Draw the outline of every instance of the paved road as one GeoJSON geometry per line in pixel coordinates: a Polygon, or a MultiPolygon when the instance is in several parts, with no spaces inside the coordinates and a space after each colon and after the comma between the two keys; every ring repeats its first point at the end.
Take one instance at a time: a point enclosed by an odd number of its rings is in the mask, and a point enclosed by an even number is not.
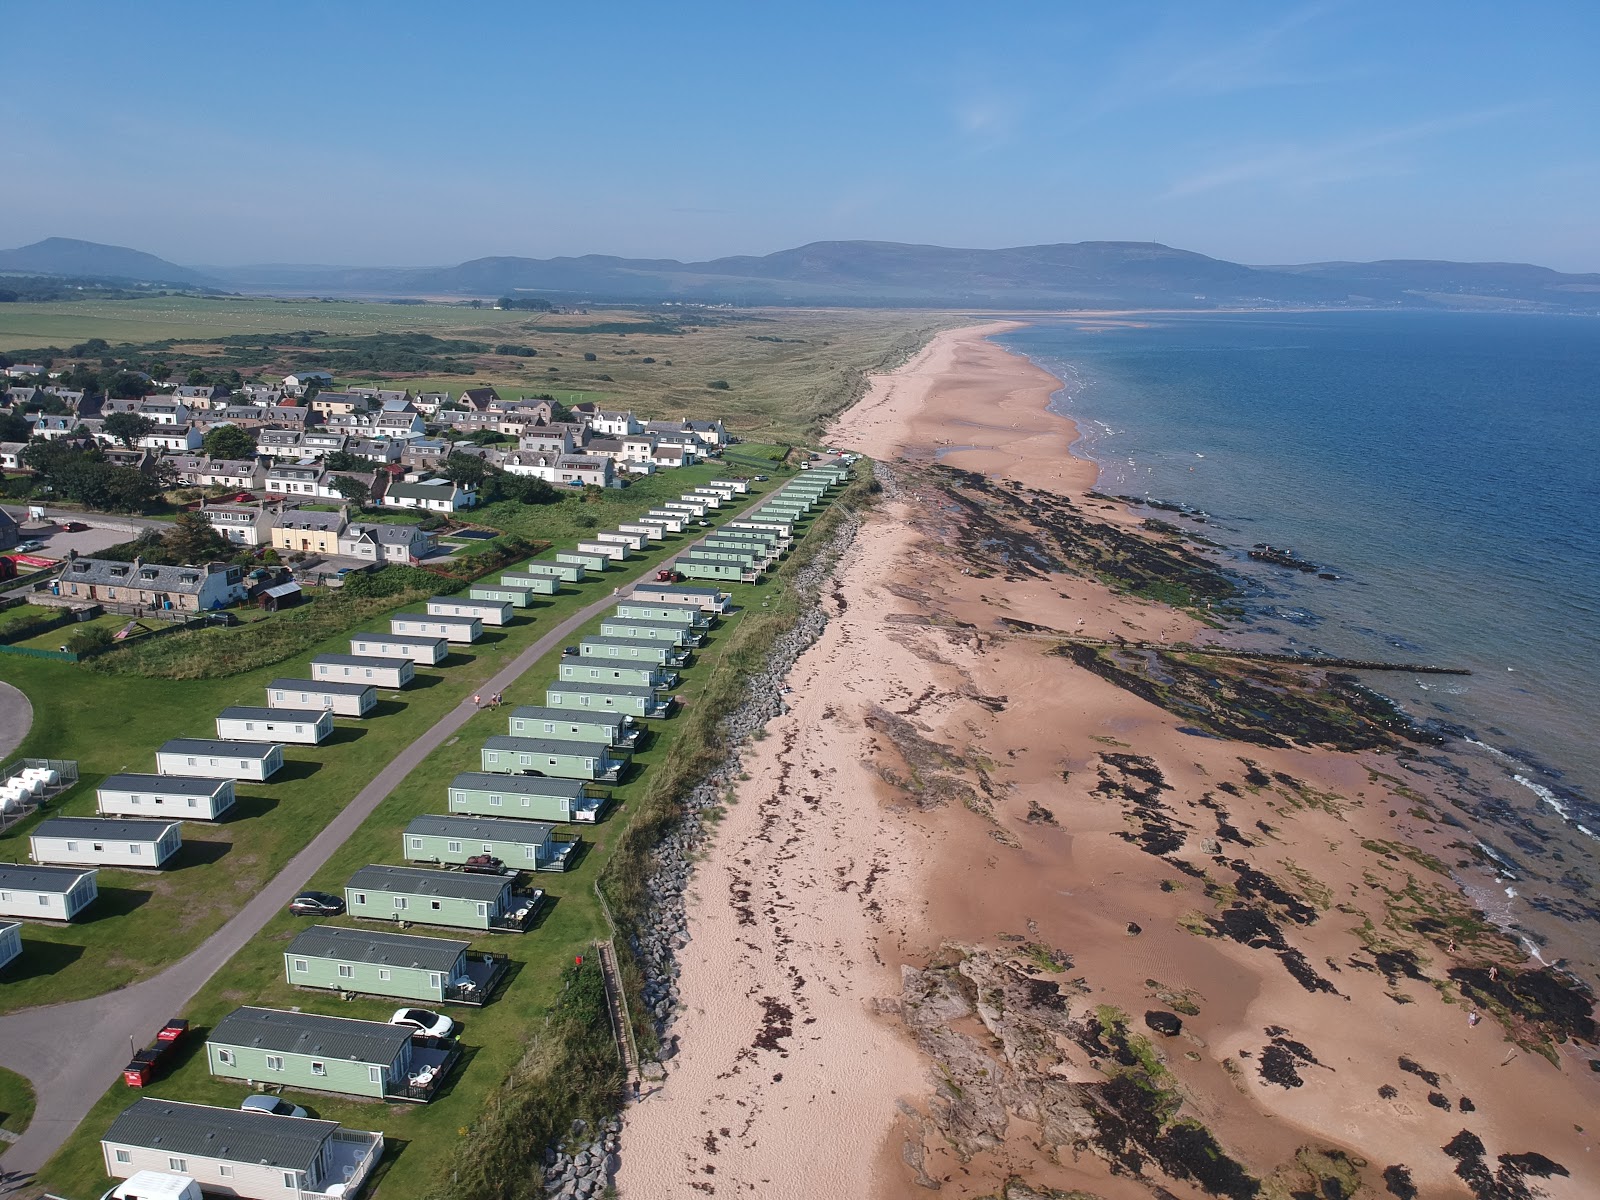
{"type": "Polygon", "coordinates": [[[33,722],[33,710],[26,695],[11,685],[0,681],[0,762],[4,761],[24,740],[33,722]]]}
{"type": "MultiPolygon", "coordinates": [[[[32,1079],[38,1093],[36,1113],[23,1136],[0,1155],[0,1195],[21,1190],[63,1144],[117,1076],[130,1054],[130,1041],[144,1046],[166,1019],[180,1013],[204,985],[300,891],[391,791],[477,712],[469,696],[389,763],[302,851],[239,912],[189,956],[146,981],[97,997],[0,1016],[0,1064],[32,1079]]],[[[484,695],[501,692],[588,621],[606,612],[616,601],[615,592],[595,601],[547,632],[478,690],[484,695]]],[[[629,581],[629,587],[654,571],[654,567],[629,581]]]]}

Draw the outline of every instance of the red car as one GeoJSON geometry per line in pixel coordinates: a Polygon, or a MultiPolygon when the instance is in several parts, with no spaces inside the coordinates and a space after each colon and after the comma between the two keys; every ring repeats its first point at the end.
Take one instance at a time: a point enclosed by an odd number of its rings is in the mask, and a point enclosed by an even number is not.
{"type": "Polygon", "coordinates": [[[86,531],[91,527],[87,524],[79,521],[67,521],[61,523],[60,527],[63,532],[81,532],[86,531]]]}
{"type": "Polygon", "coordinates": [[[185,1036],[189,1027],[189,1021],[181,1019],[172,1019],[167,1022],[157,1034],[154,1044],[136,1053],[125,1068],[123,1074],[124,1082],[131,1087],[141,1088],[155,1081],[167,1061],[172,1057],[174,1048],[185,1036]]]}

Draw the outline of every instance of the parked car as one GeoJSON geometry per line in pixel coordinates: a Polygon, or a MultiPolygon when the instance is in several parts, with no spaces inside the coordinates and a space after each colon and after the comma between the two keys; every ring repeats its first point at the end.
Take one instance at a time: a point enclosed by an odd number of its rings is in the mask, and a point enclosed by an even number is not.
{"type": "Polygon", "coordinates": [[[241,492],[226,498],[225,503],[245,503],[253,501],[255,497],[251,492],[241,492]]]}
{"type": "Polygon", "coordinates": [[[120,1181],[102,1195],[100,1200],[204,1200],[203,1194],[197,1182],[190,1177],[163,1172],[139,1171],[128,1178],[120,1181]]]}
{"type": "Polygon", "coordinates": [[[576,646],[566,646],[563,651],[564,655],[569,656],[576,656],[580,654],[580,649],[576,646]]]}
{"type": "Polygon", "coordinates": [[[501,860],[491,854],[477,854],[469,857],[462,865],[462,870],[474,873],[503,874],[505,870],[504,865],[501,860]]]}
{"type": "Polygon", "coordinates": [[[305,1118],[309,1115],[305,1108],[293,1104],[282,1097],[265,1094],[255,1094],[245,1098],[240,1105],[241,1111],[264,1113],[269,1115],[305,1118]]]}
{"type": "Polygon", "coordinates": [[[86,531],[91,527],[87,524],[79,521],[67,521],[61,523],[60,528],[66,532],[81,532],[86,531]]]}
{"type": "Polygon", "coordinates": [[[205,614],[204,620],[207,625],[230,627],[239,625],[241,623],[238,617],[232,613],[219,611],[205,614]]]}
{"type": "Polygon", "coordinates": [[[35,539],[32,539],[19,544],[16,548],[19,553],[32,553],[40,550],[44,548],[44,542],[35,539]]]}
{"type": "Polygon", "coordinates": [[[345,909],[344,900],[339,896],[317,891],[304,891],[296,896],[289,905],[289,911],[295,915],[314,916],[327,916],[341,914],[345,909]]]}
{"type": "Polygon", "coordinates": [[[435,1037],[446,1037],[455,1029],[454,1021],[447,1016],[418,1008],[403,1008],[396,1011],[389,1021],[392,1025],[409,1027],[422,1034],[435,1037]]]}

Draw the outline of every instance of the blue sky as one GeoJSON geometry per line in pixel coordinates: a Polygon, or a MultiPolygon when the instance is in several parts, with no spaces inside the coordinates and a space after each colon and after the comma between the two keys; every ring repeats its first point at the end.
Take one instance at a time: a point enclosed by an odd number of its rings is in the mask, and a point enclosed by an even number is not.
{"type": "Polygon", "coordinates": [[[0,95],[0,163],[10,184],[0,210],[0,246],[57,234],[135,246],[183,263],[443,264],[483,255],[611,254],[689,258],[773,251],[818,239],[863,238],[973,246],[1146,238],[1250,263],[1392,257],[1527,260],[1570,270],[1600,270],[1599,5],[1591,3],[1079,3],[475,3],[87,3],[8,0],[6,85],[0,95]]]}

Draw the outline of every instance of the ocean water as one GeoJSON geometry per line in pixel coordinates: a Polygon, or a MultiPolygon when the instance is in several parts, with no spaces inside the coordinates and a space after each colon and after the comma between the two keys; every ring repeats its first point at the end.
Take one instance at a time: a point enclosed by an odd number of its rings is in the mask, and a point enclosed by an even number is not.
{"type": "Polygon", "coordinates": [[[1349,657],[1466,667],[1470,677],[1383,673],[1367,679],[1418,718],[1446,723],[1466,733],[1580,842],[1600,832],[1600,530],[1600,319],[1511,314],[1337,312],[1155,315],[1105,320],[1054,318],[997,338],[1065,381],[1052,406],[1079,423],[1079,451],[1100,463],[1102,490],[1185,505],[1206,517],[1203,526],[1156,513],[1228,546],[1230,564],[1251,580],[1252,629],[1264,638],[1349,657]],[[1289,549],[1339,577],[1335,581],[1253,562],[1244,553],[1258,542],[1289,549]]]}

